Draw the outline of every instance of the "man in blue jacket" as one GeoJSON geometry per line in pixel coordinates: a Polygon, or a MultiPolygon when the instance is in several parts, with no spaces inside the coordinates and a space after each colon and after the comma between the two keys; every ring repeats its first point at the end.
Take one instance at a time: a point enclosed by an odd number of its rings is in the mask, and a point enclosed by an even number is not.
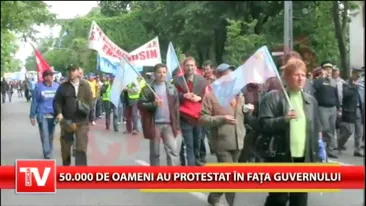
{"type": "Polygon", "coordinates": [[[31,106],[30,113],[30,117],[31,123],[34,127],[37,119],[40,135],[42,145],[43,155],[45,159],[50,159],[52,154],[53,144],[53,140],[55,128],[55,117],[56,119],[55,112],[53,106],[53,101],[57,90],[60,84],[53,82],[53,71],[47,69],[43,74],[44,81],[37,84],[33,90],[31,106]]]}

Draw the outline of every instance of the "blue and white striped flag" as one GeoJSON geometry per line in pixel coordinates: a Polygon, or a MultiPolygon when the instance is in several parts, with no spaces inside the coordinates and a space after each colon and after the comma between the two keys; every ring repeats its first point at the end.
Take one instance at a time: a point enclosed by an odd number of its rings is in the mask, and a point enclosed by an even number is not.
{"type": "Polygon", "coordinates": [[[132,82],[135,82],[137,86],[138,84],[137,79],[139,75],[136,73],[138,73],[136,69],[131,66],[126,60],[125,58],[122,58],[120,65],[117,69],[117,71],[112,85],[110,97],[110,101],[117,107],[118,107],[120,100],[120,96],[122,91],[126,86],[132,82]]]}
{"type": "Polygon", "coordinates": [[[172,75],[175,69],[177,69],[179,66],[180,65],[179,62],[177,55],[173,46],[172,42],[170,42],[168,48],[166,58],[166,65],[168,70],[167,73],[166,80],[169,81],[172,79],[172,75]]]}
{"type": "Polygon", "coordinates": [[[225,107],[229,106],[230,103],[234,97],[240,93],[243,87],[250,83],[264,83],[268,78],[277,76],[279,78],[278,72],[271,56],[266,46],[264,46],[259,49],[242,65],[234,71],[218,79],[211,84],[211,87],[213,92],[217,98],[221,106],[225,107]]]}

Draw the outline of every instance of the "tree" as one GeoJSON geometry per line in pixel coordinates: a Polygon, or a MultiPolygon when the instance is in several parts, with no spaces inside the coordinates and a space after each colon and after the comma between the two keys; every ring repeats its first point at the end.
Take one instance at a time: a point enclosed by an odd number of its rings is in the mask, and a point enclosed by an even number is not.
{"type": "MultiPolygon", "coordinates": [[[[177,51],[182,53],[186,56],[193,55],[199,64],[209,59],[217,63],[225,62],[238,65],[260,47],[266,45],[273,51],[283,51],[283,6],[283,2],[276,1],[258,2],[247,1],[243,2],[207,1],[181,1],[177,2],[161,1],[127,1],[123,2],[99,1],[100,8],[93,8],[88,15],[69,20],[61,20],[57,21],[63,26],[63,31],[68,30],[70,35],[62,39],[62,48],[46,51],[45,56],[52,66],[62,67],[69,62],[74,62],[85,67],[86,72],[94,71],[96,63],[96,52],[87,48],[87,38],[92,20],[96,21],[108,37],[120,47],[128,51],[132,51],[155,36],[159,36],[160,48],[164,60],[169,41],[172,41],[177,51]]],[[[335,34],[336,26],[328,22],[333,21],[333,2],[319,1],[300,1],[293,4],[294,23],[293,27],[294,39],[294,49],[302,55],[309,69],[316,67],[322,61],[327,59],[343,66],[338,38],[335,34]]],[[[342,33],[345,48],[348,48],[347,33],[342,33]]],[[[60,41],[59,37],[56,42],[60,41]]]]}
{"type": "Polygon", "coordinates": [[[47,4],[41,1],[1,1],[1,68],[2,73],[6,71],[15,71],[19,69],[20,65],[20,61],[14,59],[14,54],[17,52],[18,48],[16,41],[17,41],[17,36],[24,38],[29,37],[33,38],[36,31],[31,27],[34,25],[47,24],[51,23],[55,16],[49,12],[47,4]]]}
{"type": "Polygon", "coordinates": [[[130,1],[100,1],[99,4],[101,8],[101,14],[108,17],[117,16],[118,16],[122,13],[127,13],[129,9],[129,4],[132,2],[130,1]]]}
{"type": "Polygon", "coordinates": [[[348,24],[348,18],[349,2],[347,1],[342,1],[342,5],[339,1],[335,1],[334,0],[332,9],[334,28],[335,26],[335,36],[337,40],[340,55],[341,65],[343,69],[343,76],[347,76],[347,78],[350,74],[349,64],[347,60],[348,60],[348,52],[346,47],[345,38],[346,33],[348,24]],[[341,4],[343,8],[341,10],[340,7],[341,4]]]}

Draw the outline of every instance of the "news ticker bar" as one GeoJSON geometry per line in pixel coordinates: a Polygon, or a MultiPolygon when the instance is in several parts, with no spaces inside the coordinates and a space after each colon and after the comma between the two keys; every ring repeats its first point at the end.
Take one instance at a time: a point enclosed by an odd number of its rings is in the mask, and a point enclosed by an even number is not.
{"type": "MultiPolygon", "coordinates": [[[[364,166],[342,166],[335,164],[323,164],[258,164],[218,165],[199,167],[179,167],[181,166],[167,167],[163,166],[157,167],[135,166],[89,166],[85,167],[75,166],[64,167],[60,166],[55,167],[54,171],[50,173],[50,178],[55,178],[54,182],[57,189],[141,189],[161,191],[174,190],[188,190],[192,191],[207,190],[215,191],[222,190],[260,190],[264,191],[277,190],[293,190],[324,191],[344,189],[365,189],[364,183],[365,175],[364,166]]],[[[28,182],[38,183],[35,175],[31,176],[31,170],[28,168],[28,177],[20,177],[21,174],[15,166],[0,166],[0,188],[5,189],[13,189],[20,184],[32,184],[28,182]]],[[[45,175],[46,168],[39,168],[38,180],[45,175]]]]}

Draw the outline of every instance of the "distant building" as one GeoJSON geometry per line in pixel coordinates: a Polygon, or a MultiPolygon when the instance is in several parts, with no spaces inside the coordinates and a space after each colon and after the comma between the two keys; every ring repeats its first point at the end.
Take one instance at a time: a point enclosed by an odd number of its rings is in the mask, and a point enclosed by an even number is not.
{"type": "Polygon", "coordinates": [[[364,47],[365,40],[364,23],[364,5],[362,1],[362,4],[359,9],[352,12],[350,14],[351,21],[349,26],[350,48],[350,65],[351,67],[360,68],[364,66],[364,56],[365,52],[364,47]]]}

